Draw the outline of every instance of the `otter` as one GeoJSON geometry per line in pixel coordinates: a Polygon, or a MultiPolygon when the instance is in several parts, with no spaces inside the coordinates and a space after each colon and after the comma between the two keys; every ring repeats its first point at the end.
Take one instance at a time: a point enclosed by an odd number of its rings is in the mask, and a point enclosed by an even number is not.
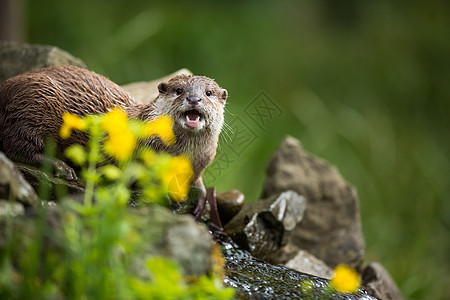
{"type": "MultiPolygon", "coordinates": [[[[159,95],[149,103],[137,103],[130,94],[107,78],[86,69],[72,66],[59,66],[42,68],[25,73],[6,80],[0,87],[0,150],[13,160],[25,163],[39,165],[45,160],[43,155],[45,140],[48,136],[56,141],[58,153],[62,153],[69,145],[76,143],[86,145],[88,138],[85,133],[74,131],[69,139],[59,138],[59,130],[62,124],[62,116],[65,111],[82,117],[88,114],[103,114],[118,106],[123,108],[130,118],[135,118],[145,121],[149,121],[163,114],[169,114],[174,120],[173,128],[177,143],[169,147],[163,144],[159,137],[140,141],[140,144],[149,146],[157,151],[165,151],[173,155],[187,154],[191,158],[194,175],[192,186],[199,188],[204,196],[206,192],[202,178],[202,172],[212,161],[216,153],[219,135],[224,122],[224,107],[228,94],[226,90],[221,88],[214,80],[204,76],[180,75],[158,85],[159,95]]],[[[58,159],[51,160],[59,176],[64,175],[69,180],[77,180],[76,174],[70,166],[58,159]]]]}

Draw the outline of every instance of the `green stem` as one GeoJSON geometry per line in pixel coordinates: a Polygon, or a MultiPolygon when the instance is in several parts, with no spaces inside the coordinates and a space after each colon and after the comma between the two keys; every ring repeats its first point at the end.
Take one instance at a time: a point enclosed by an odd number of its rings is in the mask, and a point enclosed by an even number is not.
{"type": "Polygon", "coordinates": [[[94,175],[96,172],[96,166],[98,162],[99,158],[100,150],[100,142],[102,138],[102,132],[100,126],[99,119],[93,119],[93,123],[90,129],[89,149],[88,158],[88,163],[89,163],[87,171],[86,185],[84,198],[84,202],[85,206],[90,208],[92,206],[92,202],[94,194],[95,182],[94,175]]]}
{"type": "MultiPolygon", "coordinates": [[[[89,208],[92,206],[92,202],[94,191],[94,187],[95,185],[93,180],[92,179],[88,179],[86,183],[86,185],[84,197],[84,205],[89,208]]],[[[90,159],[88,169],[88,174],[93,174],[94,171],[95,173],[96,163],[90,159]]]]}

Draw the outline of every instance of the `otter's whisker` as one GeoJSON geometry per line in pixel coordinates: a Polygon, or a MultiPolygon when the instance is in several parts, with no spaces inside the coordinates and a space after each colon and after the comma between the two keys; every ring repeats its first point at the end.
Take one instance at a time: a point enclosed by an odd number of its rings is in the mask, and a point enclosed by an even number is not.
{"type": "Polygon", "coordinates": [[[224,121],[223,128],[221,136],[223,136],[223,139],[227,145],[231,144],[232,140],[232,136],[234,133],[234,132],[231,126],[225,122],[224,121]]]}

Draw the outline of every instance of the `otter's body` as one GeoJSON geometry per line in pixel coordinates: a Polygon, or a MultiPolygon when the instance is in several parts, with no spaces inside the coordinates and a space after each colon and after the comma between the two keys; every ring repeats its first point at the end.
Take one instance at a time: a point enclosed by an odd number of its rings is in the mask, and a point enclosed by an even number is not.
{"type": "Polygon", "coordinates": [[[84,145],[88,142],[86,134],[75,131],[67,140],[59,138],[59,130],[62,124],[62,115],[66,111],[81,117],[90,114],[103,114],[118,106],[122,107],[130,117],[148,121],[163,114],[170,114],[174,120],[174,130],[177,140],[174,146],[167,147],[157,138],[140,141],[141,144],[147,145],[158,151],[166,151],[174,155],[187,154],[192,160],[196,185],[201,185],[204,190],[201,174],[215,156],[219,134],[223,123],[223,113],[227,92],[219,87],[213,80],[202,76],[180,75],[173,78],[166,83],[160,83],[158,87],[160,94],[156,99],[147,104],[137,103],[130,94],[108,79],[85,69],[69,66],[44,68],[25,73],[9,79],[0,86],[0,150],[14,160],[32,164],[40,164],[43,159],[44,142],[48,136],[57,141],[59,153],[75,142],[84,145]]]}

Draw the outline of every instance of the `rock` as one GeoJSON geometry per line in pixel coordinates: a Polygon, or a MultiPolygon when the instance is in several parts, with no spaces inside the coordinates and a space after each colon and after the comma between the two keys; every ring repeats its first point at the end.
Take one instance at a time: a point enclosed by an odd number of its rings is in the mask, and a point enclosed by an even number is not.
{"type": "Polygon", "coordinates": [[[180,217],[174,225],[167,229],[163,242],[159,244],[159,254],[167,256],[176,261],[182,266],[185,274],[189,276],[200,276],[208,273],[212,269],[211,261],[212,241],[207,228],[196,223],[190,216],[185,215],[180,217]]]}
{"type": "Polygon", "coordinates": [[[222,224],[225,225],[241,210],[245,202],[245,197],[243,193],[235,189],[227,192],[217,193],[216,198],[218,210],[222,224]]]}
{"type": "Polygon", "coordinates": [[[0,218],[9,216],[14,217],[19,216],[17,215],[22,215],[25,213],[25,209],[23,205],[21,203],[15,202],[11,202],[4,200],[0,200],[0,218]]]}
{"type": "Polygon", "coordinates": [[[137,101],[147,103],[153,100],[158,96],[159,92],[157,87],[160,82],[167,81],[173,77],[177,75],[182,74],[192,75],[192,72],[189,70],[184,68],[177,71],[171,74],[155,80],[146,82],[140,82],[130,83],[122,86],[125,90],[129,92],[137,101]]]}
{"type": "Polygon", "coordinates": [[[62,255],[65,250],[61,242],[64,241],[64,233],[61,223],[62,214],[59,206],[48,207],[45,214],[39,214],[34,211],[30,213],[17,215],[11,218],[0,218],[0,253],[4,253],[11,250],[15,258],[11,261],[16,265],[11,266],[10,274],[21,275],[17,271],[22,267],[26,268],[30,263],[30,256],[39,260],[34,262],[37,266],[44,261],[42,257],[32,256],[37,254],[29,251],[35,251],[38,243],[42,253],[52,257],[55,263],[64,263],[62,255]]]}
{"type": "Polygon", "coordinates": [[[381,264],[376,262],[372,262],[363,270],[362,275],[362,285],[369,295],[373,296],[379,299],[388,300],[402,300],[403,298],[401,293],[399,289],[385,268],[381,264]]]}
{"type": "Polygon", "coordinates": [[[303,250],[300,250],[295,257],[289,260],[284,266],[297,271],[311,275],[327,279],[331,279],[333,272],[334,271],[323,262],[308,252],[303,250]]]}
{"type": "MultiPolygon", "coordinates": [[[[186,276],[200,276],[209,274],[212,268],[212,239],[205,225],[196,223],[192,217],[187,215],[178,216],[165,208],[155,205],[150,207],[136,209],[130,208],[126,217],[130,219],[130,225],[139,232],[141,242],[137,246],[133,256],[128,256],[126,260],[130,262],[131,269],[137,276],[148,279],[149,275],[144,263],[151,255],[162,256],[179,264],[181,272],[186,276]]],[[[9,234],[12,234],[15,249],[24,250],[22,259],[26,257],[26,250],[37,238],[39,228],[45,228],[44,232],[43,249],[53,249],[53,255],[59,259],[59,263],[63,263],[66,255],[64,248],[68,245],[61,244],[66,240],[63,225],[67,220],[67,209],[69,202],[60,205],[54,204],[46,206],[44,214],[32,213],[13,217],[8,222],[6,218],[0,218],[0,252],[4,251],[8,244],[9,234]],[[45,216],[45,222],[40,221],[40,216],[45,216]]],[[[2,209],[4,200],[0,202],[0,212],[2,209]]],[[[20,268],[20,265],[15,267],[20,268]]]]}
{"type": "Polygon", "coordinates": [[[12,42],[0,41],[0,84],[7,79],[22,73],[35,69],[49,66],[72,65],[85,68],[86,67],[85,63],[81,60],[72,56],[71,54],[56,47],[51,46],[39,45],[17,44],[12,42]]]}
{"type": "Polygon", "coordinates": [[[22,175],[15,167],[12,161],[11,161],[5,156],[3,152],[0,152],[0,199],[20,202],[25,207],[35,207],[39,204],[38,197],[33,189],[30,184],[26,181],[22,175]]]}
{"type": "Polygon", "coordinates": [[[237,243],[242,247],[250,251],[250,253],[256,257],[272,263],[280,263],[280,251],[289,239],[290,235],[301,221],[306,207],[306,203],[303,197],[292,191],[287,191],[278,195],[262,200],[245,205],[242,209],[225,227],[225,232],[237,243]]]}
{"type": "Polygon", "coordinates": [[[212,267],[211,253],[212,249],[212,238],[204,224],[197,223],[190,215],[176,215],[167,209],[155,205],[150,207],[144,208],[131,209],[131,213],[137,217],[137,227],[142,235],[142,239],[148,247],[142,250],[146,254],[136,259],[135,265],[142,269],[145,264],[144,260],[149,255],[154,255],[163,256],[176,262],[180,265],[185,276],[200,276],[209,273],[212,267]]]}
{"type": "Polygon", "coordinates": [[[263,197],[268,197],[288,190],[292,190],[305,197],[308,204],[302,224],[293,231],[289,242],[292,249],[296,248],[306,250],[333,268],[341,262],[355,268],[360,268],[364,258],[364,242],[361,227],[359,211],[359,203],[354,189],[346,182],[335,168],[323,160],[315,157],[303,150],[299,141],[291,137],[286,137],[270,160],[266,170],[268,176],[264,185],[263,197]]]}
{"type": "Polygon", "coordinates": [[[32,166],[19,163],[15,163],[17,168],[23,175],[28,182],[33,187],[35,191],[39,191],[39,187],[42,185],[46,185],[46,187],[49,192],[47,200],[52,201],[58,201],[58,195],[60,196],[66,193],[71,194],[78,194],[84,192],[84,186],[83,186],[77,182],[70,182],[58,177],[54,177],[49,175],[37,168],[32,166]]]}

